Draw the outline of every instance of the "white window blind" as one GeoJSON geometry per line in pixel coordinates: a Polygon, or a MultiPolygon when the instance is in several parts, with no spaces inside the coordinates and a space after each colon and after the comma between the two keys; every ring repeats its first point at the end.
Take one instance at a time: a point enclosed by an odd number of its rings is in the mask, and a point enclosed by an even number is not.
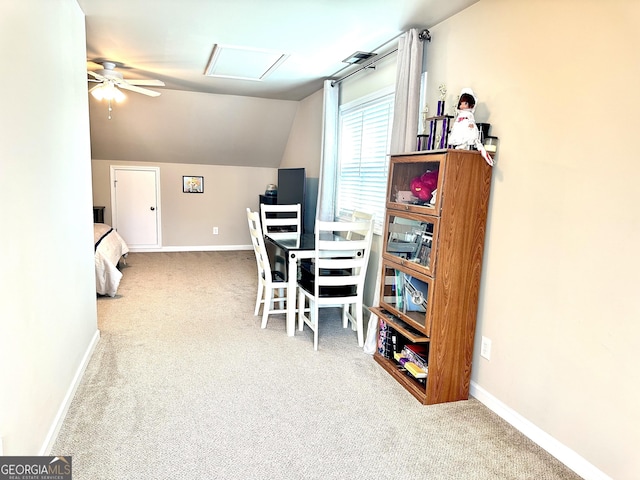
{"type": "Polygon", "coordinates": [[[350,218],[354,209],[374,214],[375,222],[375,232],[381,234],[385,208],[388,171],[388,155],[393,112],[394,94],[386,92],[374,98],[341,107],[340,114],[338,163],[336,202],[336,210],[335,214],[337,218],[350,218]]]}

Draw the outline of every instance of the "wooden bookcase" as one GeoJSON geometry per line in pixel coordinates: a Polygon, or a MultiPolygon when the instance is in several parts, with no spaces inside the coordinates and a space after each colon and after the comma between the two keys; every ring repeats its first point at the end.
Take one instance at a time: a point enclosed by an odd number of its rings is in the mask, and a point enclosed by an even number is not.
{"type": "Polygon", "coordinates": [[[386,215],[382,261],[380,304],[371,310],[379,316],[378,348],[373,358],[424,405],[468,399],[479,291],[492,169],[476,151],[456,150],[438,150],[397,155],[391,157],[387,194],[386,215]],[[428,344],[428,366],[426,379],[416,379],[393,358],[393,350],[397,351],[407,344],[428,344]],[[411,195],[411,181],[426,172],[437,170],[437,191],[428,201],[422,201],[411,195]],[[396,343],[390,346],[384,341],[392,335],[396,343]]]}

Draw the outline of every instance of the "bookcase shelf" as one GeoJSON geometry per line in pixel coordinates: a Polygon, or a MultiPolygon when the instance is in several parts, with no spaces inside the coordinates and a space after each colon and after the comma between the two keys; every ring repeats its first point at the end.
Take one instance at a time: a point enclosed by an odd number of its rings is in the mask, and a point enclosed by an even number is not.
{"type": "Polygon", "coordinates": [[[379,317],[378,350],[374,355],[374,360],[424,405],[468,399],[487,214],[492,171],[478,152],[462,150],[439,150],[396,155],[391,157],[388,185],[381,279],[380,303],[370,309],[379,317]],[[426,380],[415,379],[394,357],[388,346],[388,335],[393,333],[395,349],[408,344],[425,345],[426,380]],[[428,200],[419,199],[411,194],[411,181],[428,172],[438,174],[435,190],[428,200]]]}
{"type": "Polygon", "coordinates": [[[376,352],[374,355],[374,360],[379,364],[393,377],[407,389],[419,401],[425,405],[427,402],[426,393],[424,384],[413,378],[406,372],[401,371],[400,366],[397,362],[387,358],[376,352]]]}
{"type": "Polygon", "coordinates": [[[404,338],[408,339],[411,343],[425,343],[430,341],[429,337],[425,335],[397,317],[385,310],[380,308],[373,307],[369,309],[380,318],[384,318],[385,323],[386,323],[394,329],[402,334],[404,338]]]}

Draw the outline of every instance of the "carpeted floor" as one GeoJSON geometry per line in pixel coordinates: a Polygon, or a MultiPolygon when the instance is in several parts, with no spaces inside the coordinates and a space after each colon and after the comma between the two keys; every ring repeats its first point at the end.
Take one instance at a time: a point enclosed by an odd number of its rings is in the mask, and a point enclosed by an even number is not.
{"type": "Polygon", "coordinates": [[[266,330],[260,329],[260,318],[253,315],[256,286],[256,269],[253,251],[227,252],[130,253],[117,297],[98,297],[98,312],[101,337],[51,454],[73,456],[73,480],[218,479],[519,479],[580,479],[575,474],[474,399],[436,406],[422,406],[358,347],[354,331],[343,329],[336,311],[325,313],[320,332],[319,351],[315,352],[309,329],[287,338],[283,316],[272,316],[266,330]]]}

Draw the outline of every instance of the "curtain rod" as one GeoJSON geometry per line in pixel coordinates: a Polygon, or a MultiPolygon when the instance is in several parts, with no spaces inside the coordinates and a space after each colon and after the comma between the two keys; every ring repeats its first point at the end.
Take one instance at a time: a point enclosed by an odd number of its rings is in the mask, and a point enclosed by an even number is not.
{"type": "Polygon", "coordinates": [[[377,57],[373,60],[350,73],[331,82],[332,87],[340,83],[355,74],[363,70],[370,68],[375,68],[375,63],[394,53],[395,53],[399,50],[396,48],[379,57],[377,57]]]}
{"type": "MultiPolygon", "coordinates": [[[[372,67],[375,68],[375,64],[379,61],[394,53],[398,52],[398,47],[392,50],[379,57],[377,57],[354,71],[331,82],[332,87],[340,83],[346,79],[357,73],[361,71],[372,67]]],[[[428,29],[423,29],[419,34],[418,38],[423,41],[431,41],[430,33],[428,29]]],[[[390,43],[405,33],[403,33],[395,37],[376,49],[377,50],[390,43]]]]}

